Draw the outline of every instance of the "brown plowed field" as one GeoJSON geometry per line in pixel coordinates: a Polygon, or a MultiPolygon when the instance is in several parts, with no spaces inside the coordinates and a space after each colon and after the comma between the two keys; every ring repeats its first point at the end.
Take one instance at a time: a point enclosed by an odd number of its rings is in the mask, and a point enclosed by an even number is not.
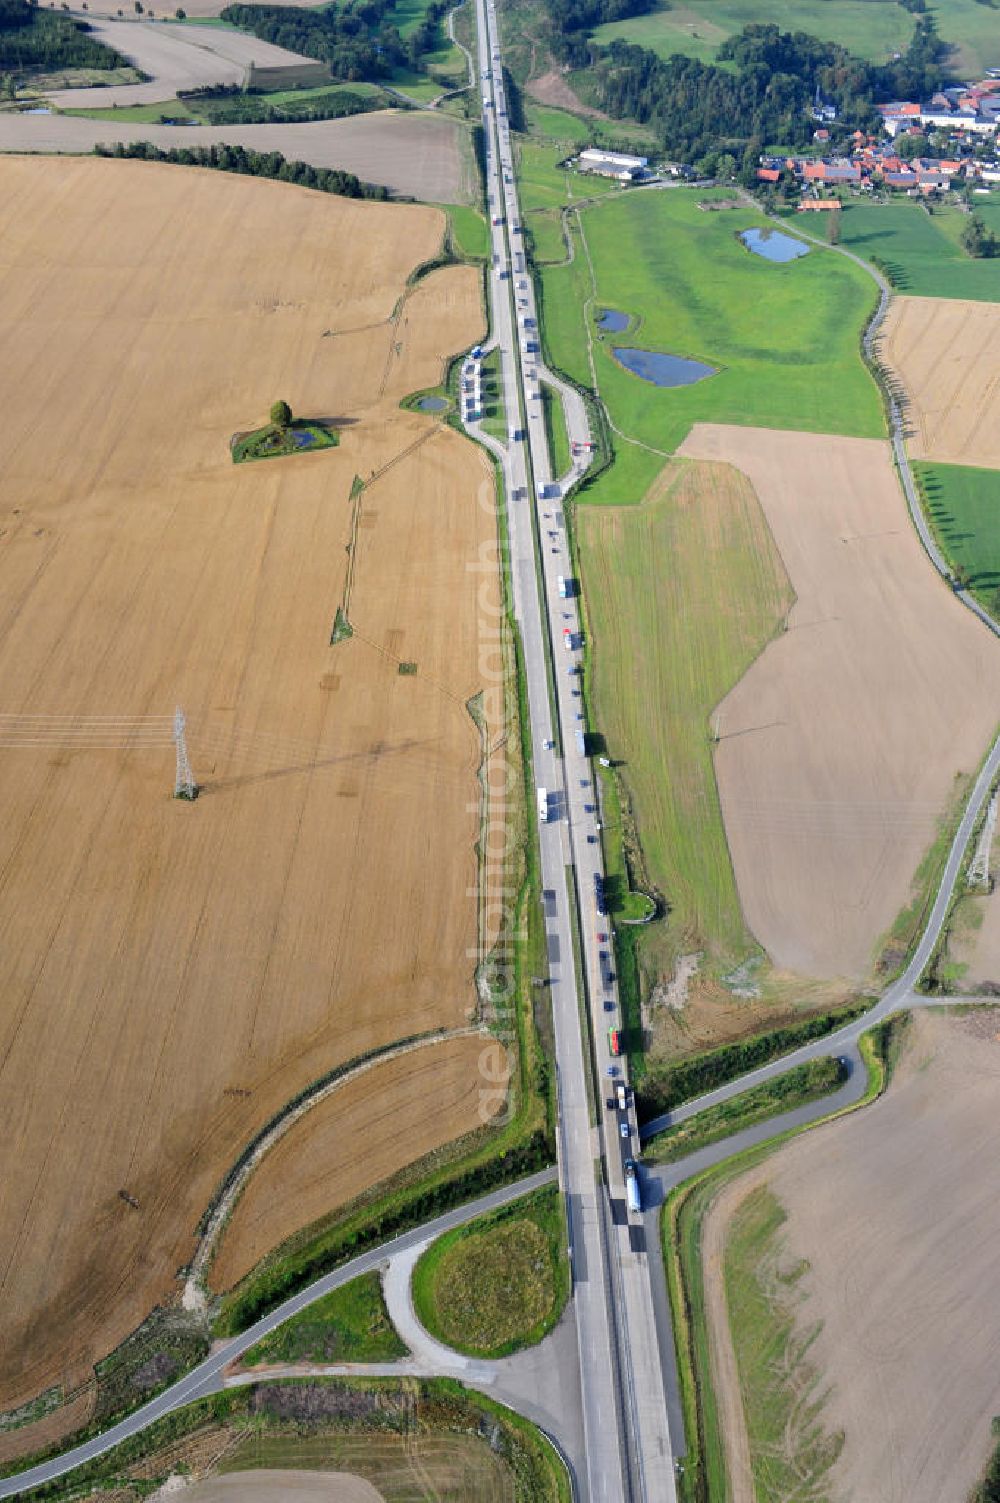
{"type": "Polygon", "coordinates": [[[271,1247],[333,1208],[354,1198],[376,1182],[407,1166],[451,1137],[483,1126],[480,1058],[490,1042],[480,1037],[463,1036],[416,1050],[357,1076],[303,1117],[262,1162],[236,1206],[210,1274],[210,1282],[219,1292],[228,1289],[247,1273],[271,1247]]]}
{"type": "MultiPolygon", "coordinates": [[[[3,159],[0,302],[5,486],[0,523],[0,774],[5,792],[0,851],[0,1408],[21,1403],[52,1382],[76,1383],[174,1284],[211,1191],[253,1133],[312,1079],[375,1046],[431,1027],[463,1025],[473,1000],[479,736],[464,702],[481,687],[473,559],[494,534],[489,507],[476,504],[490,476],[479,453],[448,429],[396,405],[407,390],[439,381],[444,357],[482,334],[479,279],[472,269],[440,270],[399,306],[408,270],[438,252],[444,223],[437,210],[350,202],[276,183],[142,163],[3,159]],[[233,467],[228,435],[261,420],[278,395],[300,412],[343,419],[338,450],[233,467]],[[174,801],[169,721],[175,702],[186,708],[195,773],[205,790],[195,805],[174,801]],[[357,510],[350,640],[329,646],[357,510]],[[354,506],[351,482],[397,460],[354,506]],[[82,725],[27,717],[126,716],[82,725]]],[[[446,1140],[468,1126],[463,1098],[425,1130],[419,1099],[396,1111],[398,1137],[446,1140]]],[[[357,1163],[358,1137],[344,1131],[328,1150],[357,1163]]]]}
{"type": "Polygon", "coordinates": [[[95,145],[147,141],[164,150],[227,144],[263,152],[280,152],[288,161],[301,160],[317,167],[339,168],[405,196],[436,203],[461,203],[471,201],[470,173],[463,158],[460,128],[454,120],[428,111],[384,111],[328,121],[234,126],[168,126],[153,124],[131,124],[62,115],[36,116],[0,112],[0,153],[91,153],[95,145]]]}
{"type": "Polygon", "coordinates": [[[884,339],[884,358],[901,379],[908,397],[907,418],[911,435],[908,447],[912,458],[982,467],[1000,467],[1000,304],[931,298],[901,297],[894,299],[887,321],[884,339]]]}
{"type": "MultiPolygon", "coordinates": [[[[725,1230],[736,1208],[757,1185],[765,1181],[788,1215],[780,1231],[782,1267],[810,1266],[798,1283],[796,1329],[801,1339],[817,1330],[807,1356],[818,1380],[809,1397],[822,1405],[815,1420],[827,1435],[844,1434],[844,1448],[827,1479],[822,1496],[854,1503],[939,1503],[967,1498],[992,1450],[991,1421],[1000,1411],[1000,1307],[995,1297],[1000,1226],[1000,1155],[996,1150],[997,1099],[1000,1088],[1000,1014],[991,1008],[965,1017],[918,1012],[890,1089],[880,1101],[845,1120],[803,1135],[723,1193],[704,1223],[706,1242],[718,1243],[717,1219],[725,1230]]],[[[723,1350],[712,1371],[729,1389],[720,1395],[722,1413],[733,1416],[739,1431],[741,1405],[731,1362],[723,1350]]],[[[737,1500],[754,1497],[745,1452],[731,1446],[729,1456],[742,1470],[729,1492],[737,1500]]],[[[712,1344],[723,1349],[732,1339],[713,1301],[712,1344]]],[[[718,1282],[718,1262],[706,1275],[718,1282]]]]}
{"type": "Polygon", "coordinates": [[[913,876],[953,795],[956,773],[975,771],[994,728],[1000,688],[1000,648],[939,580],[920,548],[883,441],[697,424],[678,452],[697,458],[730,462],[749,476],[756,489],[797,598],[785,631],[769,645],[711,719],[719,734],[715,760],[722,808],[743,908],[750,928],[778,966],[813,976],[863,979],[869,971],[875,944],[907,902],[913,876]]]}

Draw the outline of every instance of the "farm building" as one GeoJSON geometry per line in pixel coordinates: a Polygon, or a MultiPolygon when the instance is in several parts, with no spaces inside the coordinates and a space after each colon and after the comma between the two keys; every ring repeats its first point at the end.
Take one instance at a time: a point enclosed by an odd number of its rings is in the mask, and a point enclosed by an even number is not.
{"type": "Polygon", "coordinates": [[[590,147],[580,153],[578,164],[581,170],[615,178],[621,181],[628,182],[641,178],[645,174],[649,158],[604,151],[590,147]]]}

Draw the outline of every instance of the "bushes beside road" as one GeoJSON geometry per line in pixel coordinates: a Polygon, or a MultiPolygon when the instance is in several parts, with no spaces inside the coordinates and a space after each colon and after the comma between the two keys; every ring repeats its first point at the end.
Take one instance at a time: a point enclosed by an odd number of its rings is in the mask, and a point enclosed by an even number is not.
{"type": "Polygon", "coordinates": [[[650,1066],[638,1100],[640,1120],[645,1120],[710,1091],[761,1066],[803,1044],[826,1035],[856,1019],[870,1007],[870,1002],[860,1002],[814,1016],[744,1041],[729,1044],[673,1064],[650,1066]]]}

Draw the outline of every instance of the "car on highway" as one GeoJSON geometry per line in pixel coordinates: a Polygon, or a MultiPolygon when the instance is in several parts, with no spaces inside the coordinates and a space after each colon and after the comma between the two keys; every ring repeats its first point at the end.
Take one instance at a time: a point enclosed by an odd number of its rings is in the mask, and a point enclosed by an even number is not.
{"type": "Polygon", "coordinates": [[[606,1072],[609,1077],[617,1077],[619,1073],[619,1067],[613,1064],[607,1066],[606,1072]]]}
{"type": "Polygon", "coordinates": [[[631,1135],[630,1130],[630,1126],[627,1120],[620,1121],[620,1134],[623,1139],[629,1140],[631,1135]]]}

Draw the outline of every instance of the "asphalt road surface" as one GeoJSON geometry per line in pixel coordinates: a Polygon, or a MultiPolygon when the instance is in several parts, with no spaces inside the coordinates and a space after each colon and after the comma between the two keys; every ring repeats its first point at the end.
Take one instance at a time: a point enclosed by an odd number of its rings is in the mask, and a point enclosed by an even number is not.
{"type": "Polygon", "coordinates": [[[114,1446],[145,1429],[166,1414],[218,1389],[224,1368],[278,1326],[329,1293],[358,1276],[376,1270],[391,1257],[555,1180],[554,1169],[547,1169],[451,1211],[353,1259],[306,1287],[239,1335],[217,1345],[211,1355],[170,1388],[108,1430],[53,1459],[0,1481],[0,1498],[8,1498],[52,1480],[111,1450],[114,1446]]]}

